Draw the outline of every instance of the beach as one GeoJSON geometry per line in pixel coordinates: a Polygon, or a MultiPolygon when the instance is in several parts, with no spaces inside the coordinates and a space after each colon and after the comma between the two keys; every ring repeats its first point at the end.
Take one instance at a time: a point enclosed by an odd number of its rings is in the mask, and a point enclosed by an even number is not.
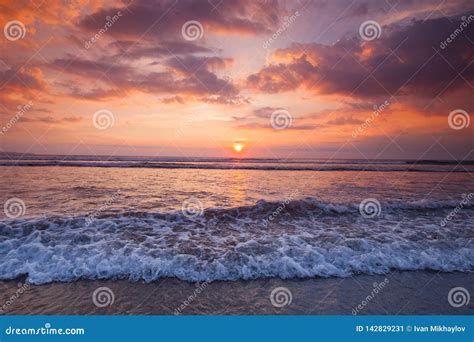
{"type": "MultiPolygon", "coordinates": [[[[206,284],[185,282],[173,277],[150,283],[115,280],[94,281],[82,280],[71,283],[55,283],[40,285],[31,285],[2,313],[8,315],[474,315],[474,302],[456,308],[448,303],[448,293],[452,288],[461,286],[467,289],[470,293],[474,293],[474,274],[416,271],[418,272],[395,272],[384,275],[361,275],[348,278],[321,278],[284,280],[275,278],[244,281],[217,281],[206,284]],[[93,291],[104,287],[111,289],[114,301],[103,307],[99,307],[93,303],[93,291]],[[287,288],[291,294],[291,302],[281,307],[274,306],[270,298],[273,290],[282,287],[287,288]],[[385,284],[371,299],[367,299],[374,289],[374,283],[385,284]],[[201,292],[197,293],[199,287],[201,292]]],[[[6,302],[18,289],[18,281],[3,281],[0,285],[3,289],[0,296],[0,303],[6,302]]]]}

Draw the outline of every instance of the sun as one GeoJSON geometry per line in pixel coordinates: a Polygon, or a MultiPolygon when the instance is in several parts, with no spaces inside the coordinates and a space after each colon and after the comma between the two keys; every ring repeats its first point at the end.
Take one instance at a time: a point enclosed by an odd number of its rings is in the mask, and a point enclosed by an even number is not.
{"type": "Polygon", "coordinates": [[[233,150],[236,152],[240,152],[244,149],[244,145],[241,143],[234,143],[233,146],[233,150]]]}

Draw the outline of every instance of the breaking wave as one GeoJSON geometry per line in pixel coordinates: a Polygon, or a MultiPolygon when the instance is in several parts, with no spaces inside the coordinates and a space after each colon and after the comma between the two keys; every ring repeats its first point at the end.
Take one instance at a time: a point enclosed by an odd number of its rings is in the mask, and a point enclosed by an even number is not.
{"type": "Polygon", "coordinates": [[[275,202],[259,201],[254,205],[234,208],[214,208],[204,210],[201,215],[190,218],[179,212],[136,212],[102,215],[88,221],[86,216],[66,217],[28,218],[4,220],[0,224],[0,279],[12,279],[26,275],[30,282],[38,284],[56,281],[71,281],[79,279],[123,279],[152,281],[165,277],[176,277],[188,281],[252,279],[270,277],[293,278],[316,277],[346,277],[356,274],[383,274],[395,269],[399,270],[474,271],[474,231],[472,226],[473,206],[467,203],[444,227],[440,223],[460,202],[452,201],[382,202],[380,216],[373,218],[360,216],[357,203],[326,203],[313,198],[299,200],[275,202]]]}

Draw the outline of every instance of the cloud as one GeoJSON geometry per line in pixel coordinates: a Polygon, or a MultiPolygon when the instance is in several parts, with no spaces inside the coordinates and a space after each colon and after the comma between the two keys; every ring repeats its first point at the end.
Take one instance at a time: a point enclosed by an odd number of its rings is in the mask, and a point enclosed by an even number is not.
{"type": "Polygon", "coordinates": [[[173,96],[171,97],[163,98],[161,101],[166,104],[172,103],[176,103],[183,104],[186,102],[184,98],[179,96],[173,96]]]}
{"type": "MultiPolygon", "coordinates": [[[[98,104],[84,101],[107,101],[107,107],[125,115],[130,139],[139,142],[162,144],[172,125],[176,126],[189,113],[190,105],[215,104],[227,106],[210,106],[205,115],[223,120],[196,127],[188,143],[205,146],[208,131],[222,124],[223,130],[214,130],[216,141],[223,141],[229,137],[262,137],[262,144],[293,144],[295,137],[303,136],[308,146],[338,149],[356,127],[373,115],[374,107],[389,99],[390,104],[356,140],[361,151],[378,153],[386,134],[397,136],[400,130],[407,129],[411,138],[425,132],[428,137],[406,141],[405,146],[431,143],[431,136],[452,133],[445,140],[457,140],[455,150],[472,148],[472,129],[455,132],[448,127],[447,114],[458,107],[472,115],[473,66],[472,61],[473,21],[446,46],[440,45],[459,28],[462,15],[473,7],[470,0],[439,1],[435,0],[350,2],[319,0],[284,1],[196,0],[144,0],[105,2],[97,0],[51,1],[40,4],[34,1],[20,0],[0,3],[1,27],[9,20],[21,20],[26,26],[26,37],[17,41],[0,40],[2,55],[0,62],[0,114],[7,122],[19,107],[31,100],[35,106],[23,117],[25,123],[31,122],[31,132],[42,125],[55,125],[58,135],[44,137],[44,141],[63,141],[62,149],[75,138],[61,132],[89,115],[98,104]],[[273,130],[270,123],[271,114],[278,109],[290,110],[293,122],[290,128],[280,131],[277,140],[266,140],[273,130]],[[380,38],[369,42],[362,40],[358,33],[361,22],[374,19],[383,27],[380,38]],[[187,41],[181,34],[182,25],[190,20],[198,20],[204,28],[203,36],[195,41],[187,41]],[[103,33],[107,18],[121,10],[122,16],[103,33]],[[297,12],[302,14],[284,30],[285,18],[297,12]],[[275,34],[279,36],[266,50],[261,45],[275,34]],[[84,44],[99,33],[101,38],[88,48],[84,44]],[[71,108],[77,116],[63,116],[65,108],[71,108]],[[315,134],[303,130],[319,130],[315,134]]],[[[13,144],[20,140],[27,147],[35,143],[27,133],[18,129],[17,136],[4,136],[13,144]]],[[[82,135],[85,143],[92,144],[98,131],[82,135]]],[[[107,132],[112,140],[120,139],[122,132],[112,130],[107,132]]],[[[82,132],[87,132],[88,126],[80,124],[82,132]]]]}
{"type": "MultiPolygon", "coordinates": [[[[0,71],[0,109],[1,113],[9,113],[16,112],[18,106],[32,101],[36,103],[42,92],[47,91],[48,89],[48,83],[43,79],[43,74],[40,68],[32,66],[19,67],[14,65],[11,69],[0,71]]],[[[46,102],[44,98],[41,98],[42,102],[46,102]]]]}
{"type": "Polygon", "coordinates": [[[452,94],[472,86],[474,78],[474,68],[472,64],[472,42],[474,38],[474,25],[470,25],[445,49],[440,48],[441,42],[451,35],[461,24],[461,18],[440,18],[423,21],[414,20],[407,25],[392,25],[383,27],[380,39],[369,42],[364,41],[358,37],[347,37],[330,46],[314,43],[300,44],[294,43],[287,48],[276,50],[274,58],[277,62],[264,67],[247,77],[247,86],[257,91],[265,93],[277,93],[289,91],[303,90],[324,95],[340,95],[365,100],[372,100],[394,96],[417,97],[431,100],[433,97],[452,94]]]}
{"type": "Polygon", "coordinates": [[[127,89],[117,88],[105,89],[97,87],[90,90],[85,90],[81,89],[74,84],[70,84],[66,87],[69,89],[69,93],[66,95],[76,98],[99,101],[105,101],[111,99],[122,97],[129,95],[127,89]]]}
{"type": "Polygon", "coordinates": [[[174,41],[165,41],[157,43],[141,43],[129,41],[115,41],[109,45],[117,49],[119,53],[116,57],[122,57],[128,59],[152,58],[159,59],[163,57],[176,56],[180,56],[201,53],[207,53],[214,54],[218,52],[218,49],[213,49],[187,41],[176,40],[174,41]]]}
{"type": "MultiPolygon", "coordinates": [[[[251,129],[270,130],[274,130],[271,124],[271,117],[274,112],[278,110],[285,110],[284,108],[278,107],[273,107],[267,106],[254,109],[251,113],[245,116],[236,116],[232,117],[233,121],[236,123],[236,127],[240,129],[251,129]]],[[[284,130],[310,130],[322,127],[307,120],[307,117],[303,116],[295,117],[290,113],[292,119],[292,123],[290,127],[289,127],[284,130]]]]}
{"type": "Polygon", "coordinates": [[[104,87],[96,86],[90,90],[90,83],[87,90],[82,89],[73,83],[69,84],[70,96],[100,100],[115,97],[120,97],[128,92],[135,91],[156,94],[175,94],[179,96],[191,95],[221,103],[240,101],[239,90],[230,79],[222,78],[218,76],[209,69],[222,69],[232,60],[215,57],[201,57],[189,56],[180,59],[170,58],[161,65],[167,69],[159,72],[143,71],[128,64],[110,62],[106,60],[87,60],[70,57],[56,59],[47,65],[50,68],[82,78],[90,79],[104,85],[104,87]]]}
{"type": "Polygon", "coordinates": [[[23,67],[19,68],[13,68],[0,72],[0,89],[4,92],[17,91],[18,89],[41,90],[45,88],[46,84],[42,78],[42,73],[40,69],[36,67],[23,67]]]}
{"type": "Polygon", "coordinates": [[[221,58],[216,56],[206,57],[201,57],[189,55],[184,57],[174,57],[168,58],[165,64],[171,67],[176,71],[180,71],[186,74],[195,74],[201,70],[218,69],[224,69],[230,66],[233,62],[233,58],[221,58]]]}
{"type": "Polygon", "coordinates": [[[199,21],[203,26],[206,34],[210,33],[217,34],[243,34],[254,35],[271,32],[271,30],[277,23],[278,14],[280,10],[279,2],[275,0],[263,1],[243,1],[237,0],[215,1],[185,1],[167,0],[155,2],[144,0],[134,0],[125,10],[124,6],[111,8],[103,8],[82,19],[79,23],[80,27],[90,32],[96,32],[101,29],[107,16],[112,16],[121,10],[123,15],[110,29],[108,33],[116,38],[127,39],[135,39],[139,38],[158,41],[168,40],[172,37],[180,36],[182,26],[186,21],[193,20],[199,21]]]}
{"type": "Polygon", "coordinates": [[[334,125],[338,126],[349,125],[358,125],[363,123],[364,121],[357,119],[356,119],[351,116],[347,117],[341,117],[343,116],[332,119],[326,122],[327,125],[334,125]]]}
{"type": "Polygon", "coordinates": [[[21,122],[35,123],[37,122],[42,123],[53,124],[74,123],[82,122],[83,118],[79,116],[74,116],[62,117],[58,118],[51,116],[33,117],[29,116],[26,116],[22,117],[21,122]]]}

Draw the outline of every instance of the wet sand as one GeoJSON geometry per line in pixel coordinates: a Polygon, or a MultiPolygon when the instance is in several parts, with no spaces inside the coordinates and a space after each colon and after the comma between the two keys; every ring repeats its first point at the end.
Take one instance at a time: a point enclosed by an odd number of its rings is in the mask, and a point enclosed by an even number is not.
{"type": "Polygon", "coordinates": [[[263,279],[247,281],[221,281],[197,284],[170,278],[151,283],[135,282],[124,280],[106,280],[102,281],[82,280],[70,283],[54,283],[42,285],[23,285],[23,294],[18,291],[21,280],[0,282],[0,305],[3,305],[3,314],[10,315],[208,315],[406,315],[474,315],[474,299],[461,307],[453,307],[448,301],[448,293],[452,288],[463,287],[474,297],[474,273],[443,273],[423,271],[414,272],[396,272],[386,275],[360,275],[349,278],[319,278],[286,280],[278,279],[263,279]],[[275,297],[272,305],[271,297],[272,291],[281,286],[289,290],[275,297]],[[96,296],[96,305],[93,300],[93,294],[99,287],[108,287],[113,295],[106,289],[102,296],[96,296]]]}

